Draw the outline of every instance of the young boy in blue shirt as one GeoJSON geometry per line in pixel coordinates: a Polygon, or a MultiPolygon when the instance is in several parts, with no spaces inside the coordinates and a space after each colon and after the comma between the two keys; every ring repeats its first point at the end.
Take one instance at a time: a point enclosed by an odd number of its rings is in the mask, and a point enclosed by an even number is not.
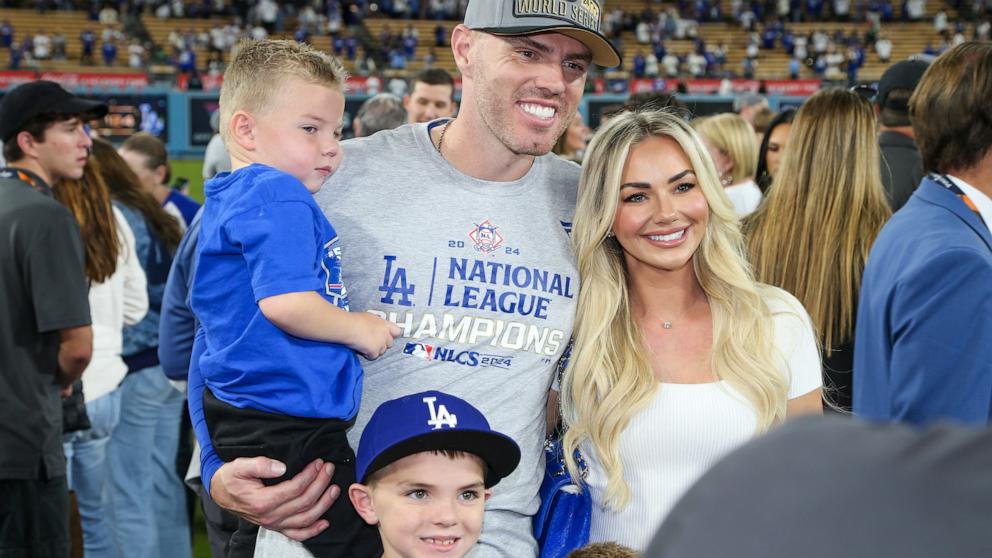
{"type": "MultiPolygon", "coordinates": [[[[220,130],[231,156],[233,170],[207,181],[191,303],[201,326],[194,350],[205,386],[202,403],[208,434],[218,456],[226,462],[242,457],[267,456],[287,465],[286,475],[272,484],[295,475],[317,457],[335,464],[333,482],[345,490],[355,479],[354,454],[346,440],[346,430],[352,425],[361,399],[362,369],[355,352],[374,360],[388,349],[400,331],[396,325],[366,313],[349,313],[336,232],[311,197],[340,165],[345,73],[339,61],[309,46],[291,41],[255,41],[241,44],[232,55],[220,95],[220,130]]],[[[339,498],[324,516],[332,526],[303,544],[316,556],[377,556],[381,552],[376,534],[357,515],[346,498],[339,498]]],[[[243,520],[231,541],[230,556],[252,556],[257,527],[243,520]]]]}

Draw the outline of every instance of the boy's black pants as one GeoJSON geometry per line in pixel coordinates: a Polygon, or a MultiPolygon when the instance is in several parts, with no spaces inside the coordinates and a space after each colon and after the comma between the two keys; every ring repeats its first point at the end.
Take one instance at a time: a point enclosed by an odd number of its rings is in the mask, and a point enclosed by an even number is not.
{"type": "MultiPolygon", "coordinates": [[[[347,495],[348,487],[355,482],[355,457],[345,434],[354,421],[299,418],[234,407],[217,399],[206,387],[204,393],[204,415],[215,451],[223,461],[228,462],[238,458],[264,456],[286,463],[287,471],[281,478],[264,480],[265,484],[272,485],[292,478],[316,458],[335,464],[335,470],[331,482],[341,488],[340,496],[323,516],[331,525],[321,533],[302,543],[316,558],[379,558],[383,552],[377,528],[369,525],[356,513],[347,495]]],[[[232,537],[228,554],[228,558],[249,558],[253,556],[258,526],[240,518],[238,529],[232,537]]]]}

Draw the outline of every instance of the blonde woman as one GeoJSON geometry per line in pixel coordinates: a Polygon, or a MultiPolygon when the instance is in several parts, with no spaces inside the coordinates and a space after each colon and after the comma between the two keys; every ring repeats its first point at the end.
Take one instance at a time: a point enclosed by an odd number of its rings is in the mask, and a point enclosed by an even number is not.
{"type": "Polygon", "coordinates": [[[821,412],[819,355],[807,314],[793,297],[778,289],[754,283],[746,263],[736,215],[727,200],[705,146],[687,123],[668,111],[624,113],[609,122],[592,140],[580,183],[573,235],[581,280],[572,354],[560,384],[567,456],[580,447],[590,467],[586,483],[593,500],[591,542],[614,541],[641,551],[677,499],[708,467],[727,452],[793,415],[821,412]]]}
{"type": "Polygon", "coordinates": [[[870,103],[860,95],[843,89],[831,89],[818,92],[805,102],[796,115],[783,162],[761,208],[744,222],[751,260],[757,279],[786,290],[796,297],[810,313],[814,328],[822,342],[827,399],[841,409],[851,410],[851,398],[855,319],[862,275],[871,246],[890,214],[880,175],[875,113],[870,103]]]}
{"type": "Polygon", "coordinates": [[[762,193],[753,179],[757,166],[758,146],[752,126],[738,114],[727,113],[695,120],[692,125],[699,134],[711,155],[725,192],[730,199],[738,216],[743,217],[755,211],[762,200],[762,193]]]}

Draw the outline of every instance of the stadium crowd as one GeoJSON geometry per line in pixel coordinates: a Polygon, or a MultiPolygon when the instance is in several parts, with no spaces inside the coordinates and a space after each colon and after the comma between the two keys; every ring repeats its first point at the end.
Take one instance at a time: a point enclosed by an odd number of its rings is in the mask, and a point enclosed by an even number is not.
{"type": "MultiPolygon", "coordinates": [[[[946,51],[889,65],[875,88],[824,87],[797,106],[774,111],[760,94],[738,96],[733,112],[695,116],[677,94],[641,92],[588,123],[578,109],[591,68],[621,65],[621,29],[655,48],[681,33],[697,41],[697,57],[711,53],[689,23],[726,17],[704,0],[669,9],[649,0],[642,15],[603,10],[599,0],[584,0],[571,17],[558,15],[551,2],[441,1],[335,2],[292,8],[326,15],[320,26],[382,12],[399,20],[377,39],[398,57],[408,58],[421,40],[404,18],[438,18],[434,47],[452,49],[462,83],[436,67],[416,72],[404,94],[368,98],[350,123],[357,137],[342,142],[346,74],[342,60],[358,57],[344,37],[326,53],[301,37],[277,41],[283,6],[207,3],[92,7],[100,21],[144,10],[176,17],[234,13],[251,25],[169,36],[172,51],[211,48],[224,79],[204,167],[204,205],[174,188],[166,145],[142,132],[117,145],[91,136],[90,124],[109,108],[41,79],[12,88],[0,99],[0,134],[6,166],[0,169],[0,446],[0,556],[189,558],[192,504],[202,506],[212,553],[216,557],[595,557],[989,556],[992,448],[992,46],[978,23],[975,40],[949,38],[946,51]],[[546,493],[545,469],[573,486],[546,493]],[[571,522],[554,522],[568,504],[571,522]]],[[[888,2],[805,1],[735,4],[731,16],[747,28],[764,21],[755,49],[789,48],[797,59],[863,56],[860,37],[790,34],[788,22],[831,19],[922,18],[922,0],[908,0],[897,16],[888,2]]]]}

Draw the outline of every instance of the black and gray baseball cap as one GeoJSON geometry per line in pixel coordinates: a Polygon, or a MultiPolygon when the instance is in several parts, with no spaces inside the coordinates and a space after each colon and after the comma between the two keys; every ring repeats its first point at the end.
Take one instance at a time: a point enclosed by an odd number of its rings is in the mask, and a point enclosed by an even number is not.
{"type": "Polygon", "coordinates": [[[602,8],[602,0],[470,0],[465,14],[464,23],[468,28],[502,36],[525,35],[544,32],[557,32],[579,41],[590,49],[593,63],[606,67],[617,67],[621,61],[620,53],[600,31],[602,8]]]}
{"type": "Polygon", "coordinates": [[[900,89],[910,91],[914,91],[921,80],[930,63],[918,60],[907,60],[894,63],[883,73],[879,82],[876,101],[879,106],[908,112],[908,104],[904,101],[900,103],[888,101],[889,94],[894,90],[900,89]]]}

